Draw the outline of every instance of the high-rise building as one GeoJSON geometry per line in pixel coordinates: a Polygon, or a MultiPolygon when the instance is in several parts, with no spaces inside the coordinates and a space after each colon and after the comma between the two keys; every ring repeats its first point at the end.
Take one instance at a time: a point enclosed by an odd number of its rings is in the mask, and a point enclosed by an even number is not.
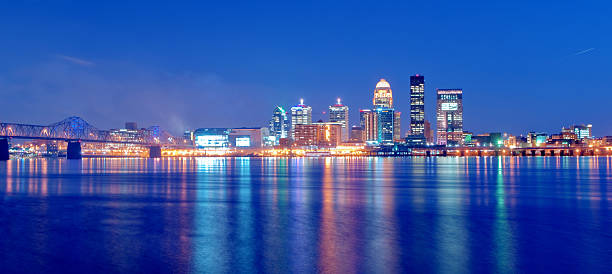
{"type": "Polygon", "coordinates": [[[393,134],[394,138],[393,136],[394,141],[399,142],[401,141],[401,112],[395,111],[394,114],[393,134]]]}
{"type": "Polygon", "coordinates": [[[437,89],[437,145],[459,145],[463,144],[463,117],[462,94],[462,89],[437,89]]]}
{"type": "Polygon", "coordinates": [[[342,125],[342,134],[341,141],[348,141],[349,137],[349,110],[348,106],[342,105],[339,97],[335,105],[329,106],[329,121],[343,124],[342,125]]]}
{"type": "Polygon", "coordinates": [[[274,109],[272,118],[269,125],[271,135],[274,136],[274,141],[275,145],[278,145],[281,138],[287,138],[288,136],[289,127],[287,115],[286,111],[282,107],[278,106],[274,109]]]}
{"type": "Polygon", "coordinates": [[[360,112],[360,126],[363,130],[363,135],[362,139],[365,141],[376,141],[378,137],[377,134],[377,127],[378,129],[377,123],[378,121],[376,117],[376,112],[369,109],[361,109],[360,112]]]}
{"type": "Polygon", "coordinates": [[[300,104],[297,105],[291,108],[291,127],[292,129],[291,134],[293,138],[294,136],[295,126],[301,124],[311,124],[312,122],[312,108],[309,106],[304,105],[303,99],[300,99],[300,104]]]}
{"type": "Polygon", "coordinates": [[[380,108],[378,107],[388,108],[392,108],[393,106],[392,91],[390,87],[390,84],[384,79],[380,79],[380,80],[376,85],[376,87],[374,93],[373,102],[374,108],[380,108]]]}
{"type": "Polygon", "coordinates": [[[386,145],[393,144],[395,135],[394,129],[394,125],[395,115],[394,109],[381,107],[376,109],[377,131],[377,138],[378,144],[386,145]]]}
{"type": "Polygon", "coordinates": [[[425,135],[425,107],[424,100],[425,96],[424,89],[424,76],[418,75],[410,76],[410,130],[412,135],[425,135]]]}
{"type": "Polygon", "coordinates": [[[433,144],[434,140],[434,135],[435,135],[430,123],[427,119],[424,124],[424,133],[426,141],[429,144],[433,144]]]}

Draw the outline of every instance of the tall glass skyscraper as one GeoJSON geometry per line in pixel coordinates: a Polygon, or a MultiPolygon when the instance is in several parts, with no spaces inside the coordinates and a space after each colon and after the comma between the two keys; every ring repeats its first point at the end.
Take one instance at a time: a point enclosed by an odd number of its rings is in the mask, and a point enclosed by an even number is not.
{"type": "Polygon", "coordinates": [[[395,114],[394,109],[381,107],[376,109],[377,125],[378,126],[377,131],[377,140],[379,144],[388,145],[393,144],[395,135],[394,137],[395,114]]]}
{"type": "Polygon", "coordinates": [[[286,111],[282,107],[278,106],[274,109],[272,118],[269,126],[270,130],[270,134],[275,137],[275,144],[278,145],[281,138],[287,138],[288,136],[289,127],[287,115],[286,111]]]}
{"type": "Polygon", "coordinates": [[[462,89],[437,89],[437,145],[463,145],[463,117],[462,94],[462,89]]]}
{"type": "Polygon", "coordinates": [[[349,137],[349,110],[348,106],[342,105],[339,97],[335,105],[329,106],[329,121],[332,122],[342,123],[341,136],[341,140],[344,142],[348,141],[349,137]]]}
{"type": "Polygon", "coordinates": [[[297,105],[291,108],[291,134],[292,138],[294,137],[295,127],[296,125],[303,124],[312,124],[312,108],[309,106],[304,105],[303,99],[300,99],[300,104],[297,105]]]}
{"type": "Polygon", "coordinates": [[[424,76],[418,75],[410,76],[410,129],[411,135],[424,135],[425,131],[425,108],[424,99],[425,95],[424,90],[424,76]]]}

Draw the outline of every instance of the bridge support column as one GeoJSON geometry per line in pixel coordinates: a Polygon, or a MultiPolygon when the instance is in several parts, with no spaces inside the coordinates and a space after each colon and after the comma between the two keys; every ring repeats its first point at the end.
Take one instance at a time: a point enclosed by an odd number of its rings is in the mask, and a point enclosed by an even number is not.
{"type": "Polygon", "coordinates": [[[443,156],[447,156],[448,154],[447,150],[443,150],[442,154],[443,156]]]}
{"type": "Polygon", "coordinates": [[[10,157],[9,152],[9,148],[8,139],[2,138],[4,139],[0,139],[0,161],[4,161],[9,160],[10,157]]]}
{"type": "Polygon", "coordinates": [[[161,146],[157,145],[154,145],[149,147],[149,158],[160,158],[162,155],[161,150],[161,146]]]}
{"type": "Polygon", "coordinates": [[[431,156],[431,151],[429,150],[426,151],[426,156],[429,157],[431,156]]]}
{"type": "Polygon", "coordinates": [[[81,146],[81,142],[79,141],[68,141],[67,150],[67,159],[82,159],[81,146]]]}

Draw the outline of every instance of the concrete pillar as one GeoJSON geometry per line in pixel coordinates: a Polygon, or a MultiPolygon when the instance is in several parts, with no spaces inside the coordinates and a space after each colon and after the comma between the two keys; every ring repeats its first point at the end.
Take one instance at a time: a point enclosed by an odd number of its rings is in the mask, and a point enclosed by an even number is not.
{"type": "Polygon", "coordinates": [[[149,147],[149,158],[160,158],[162,153],[161,152],[161,146],[157,145],[154,145],[149,147]]]}
{"type": "Polygon", "coordinates": [[[429,150],[426,151],[426,156],[429,157],[431,156],[431,151],[429,150]]]}
{"type": "Polygon", "coordinates": [[[550,156],[555,156],[555,150],[551,150],[550,152],[550,156]]]}
{"type": "Polygon", "coordinates": [[[442,155],[445,156],[447,156],[448,153],[447,150],[443,150],[443,151],[442,155]]]}
{"type": "Polygon", "coordinates": [[[482,150],[478,150],[478,156],[482,156],[482,150]]]}
{"type": "Polygon", "coordinates": [[[465,154],[465,150],[460,150],[460,156],[465,156],[466,152],[465,154]]]}
{"type": "Polygon", "coordinates": [[[531,156],[535,156],[536,155],[536,151],[534,150],[529,151],[531,152],[531,156]]]}
{"type": "Polygon", "coordinates": [[[4,161],[9,160],[10,157],[9,152],[9,148],[8,139],[4,138],[2,139],[0,139],[0,161],[4,161]]]}
{"type": "Polygon", "coordinates": [[[499,150],[495,150],[494,153],[495,156],[500,156],[500,151],[499,150]]]}
{"type": "Polygon", "coordinates": [[[541,150],[540,153],[541,156],[546,156],[546,151],[545,150],[541,150]]]}
{"type": "Polygon", "coordinates": [[[79,141],[68,141],[67,150],[67,159],[82,159],[81,146],[81,142],[79,141]]]}
{"type": "Polygon", "coordinates": [[[522,150],[521,153],[522,156],[527,156],[527,151],[526,150],[522,150]]]}

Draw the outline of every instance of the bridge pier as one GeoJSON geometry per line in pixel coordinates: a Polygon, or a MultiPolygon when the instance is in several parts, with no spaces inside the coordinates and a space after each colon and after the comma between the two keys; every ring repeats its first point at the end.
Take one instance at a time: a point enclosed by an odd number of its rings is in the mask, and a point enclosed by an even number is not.
{"type": "Polygon", "coordinates": [[[0,161],[5,161],[10,159],[8,139],[4,138],[3,138],[1,139],[0,140],[0,161]]]}
{"type": "Polygon", "coordinates": [[[81,142],[79,141],[68,141],[67,150],[67,155],[66,153],[67,159],[82,159],[81,144],[81,142]]]}
{"type": "Polygon", "coordinates": [[[161,146],[157,145],[154,145],[149,147],[149,158],[161,158],[162,153],[161,152],[161,146]]]}
{"type": "Polygon", "coordinates": [[[431,151],[429,150],[426,151],[426,156],[429,157],[431,156],[431,151]]]}

